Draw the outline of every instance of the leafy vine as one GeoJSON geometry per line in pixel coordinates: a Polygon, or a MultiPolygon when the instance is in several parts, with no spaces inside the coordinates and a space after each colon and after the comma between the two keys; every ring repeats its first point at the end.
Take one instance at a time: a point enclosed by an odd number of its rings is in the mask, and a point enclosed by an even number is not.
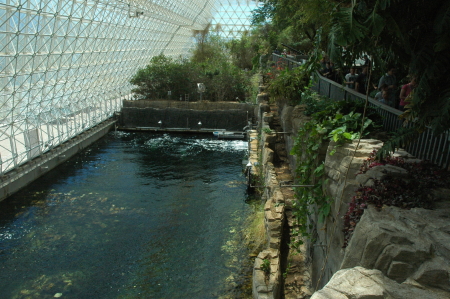
{"type": "MultiPolygon", "coordinates": [[[[295,215],[299,226],[293,234],[299,237],[311,237],[312,224],[308,225],[308,218],[314,207],[320,224],[328,216],[331,210],[331,199],[323,193],[323,185],[326,181],[324,174],[324,153],[329,142],[334,140],[336,147],[360,137],[361,125],[364,136],[378,128],[375,122],[370,118],[366,118],[362,125],[362,115],[357,109],[363,109],[353,102],[337,102],[318,96],[313,91],[304,91],[302,95],[302,103],[306,104],[305,114],[310,114],[310,119],[299,130],[291,154],[297,157],[296,182],[300,185],[306,186],[296,188],[295,215]]],[[[298,238],[292,245],[297,246],[302,243],[302,238],[298,238]]],[[[376,114],[370,113],[376,120],[376,114]]],[[[334,154],[335,149],[329,153],[334,154]]]]}

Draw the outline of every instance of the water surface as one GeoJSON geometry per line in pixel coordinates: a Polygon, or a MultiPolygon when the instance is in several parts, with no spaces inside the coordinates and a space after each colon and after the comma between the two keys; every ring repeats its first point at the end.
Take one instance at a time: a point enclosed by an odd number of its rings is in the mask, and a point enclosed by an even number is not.
{"type": "Polygon", "coordinates": [[[241,289],[249,263],[240,232],[244,221],[251,209],[246,203],[245,182],[241,169],[241,161],[246,154],[247,144],[243,141],[224,141],[195,136],[162,135],[118,132],[112,133],[12,197],[0,203],[0,298],[204,298],[246,298],[241,289]]]}

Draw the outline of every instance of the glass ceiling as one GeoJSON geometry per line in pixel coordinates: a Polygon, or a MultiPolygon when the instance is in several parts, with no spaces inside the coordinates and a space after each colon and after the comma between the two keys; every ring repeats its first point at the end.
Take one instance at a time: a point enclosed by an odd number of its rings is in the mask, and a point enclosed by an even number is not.
{"type": "Polygon", "coordinates": [[[238,37],[242,31],[249,28],[251,11],[257,7],[258,2],[249,0],[127,0],[121,1],[93,0],[0,0],[0,175],[45,152],[105,120],[121,109],[121,99],[131,99],[131,86],[128,81],[138,68],[145,66],[153,56],[163,53],[169,56],[186,55],[192,46],[192,30],[202,30],[210,22],[225,37],[238,37]]]}

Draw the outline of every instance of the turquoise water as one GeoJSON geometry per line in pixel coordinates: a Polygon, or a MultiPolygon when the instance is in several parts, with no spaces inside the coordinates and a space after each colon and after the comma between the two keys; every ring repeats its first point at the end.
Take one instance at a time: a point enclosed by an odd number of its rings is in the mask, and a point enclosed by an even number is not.
{"type": "Polygon", "coordinates": [[[0,203],[0,298],[245,298],[249,295],[241,287],[248,283],[250,264],[240,231],[251,208],[246,202],[247,197],[241,162],[246,153],[247,143],[243,141],[225,141],[192,136],[159,135],[117,132],[112,133],[12,197],[0,203]]]}

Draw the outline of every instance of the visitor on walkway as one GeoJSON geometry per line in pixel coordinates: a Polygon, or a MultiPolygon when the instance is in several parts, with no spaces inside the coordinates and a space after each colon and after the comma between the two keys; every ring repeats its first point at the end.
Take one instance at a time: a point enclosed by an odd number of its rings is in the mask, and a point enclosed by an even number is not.
{"type": "Polygon", "coordinates": [[[403,111],[405,110],[404,108],[408,103],[406,100],[411,93],[417,85],[417,80],[416,76],[410,76],[411,78],[410,83],[403,85],[401,89],[400,95],[399,110],[403,111]]]}
{"type": "Polygon", "coordinates": [[[371,62],[366,54],[365,56],[364,54],[363,58],[364,62],[363,66],[366,67],[370,67],[371,62]]]}
{"type": "Polygon", "coordinates": [[[328,61],[325,55],[320,61],[321,69],[322,70],[326,68],[326,64],[328,61]]]}
{"type": "Polygon", "coordinates": [[[388,89],[381,91],[382,96],[382,100],[379,101],[383,103],[385,104],[389,104],[388,103],[390,99],[391,98],[390,93],[388,89]]]}
{"type": "Polygon", "coordinates": [[[332,79],[333,77],[333,70],[330,65],[330,62],[326,62],[326,66],[321,72],[323,76],[329,79],[332,79]]]}
{"type": "Polygon", "coordinates": [[[355,68],[353,67],[351,67],[349,73],[345,75],[345,84],[346,84],[348,88],[353,89],[355,88],[355,83],[357,79],[357,74],[356,76],[355,68]]]}
{"type": "Polygon", "coordinates": [[[392,107],[395,107],[396,101],[395,93],[397,86],[397,80],[395,76],[395,71],[397,70],[393,67],[389,67],[387,73],[380,78],[378,85],[378,89],[381,89],[381,86],[385,84],[388,86],[389,98],[389,100],[387,104],[392,107]]]}
{"type": "Polygon", "coordinates": [[[362,72],[362,73],[357,76],[355,83],[355,90],[359,92],[359,93],[366,94],[368,85],[367,83],[368,77],[368,67],[363,67],[362,72]]]}
{"type": "Polygon", "coordinates": [[[382,103],[387,105],[387,103],[383,97],[383,93],[384,91],[388,92],[388,89],[386,84],[385,83],[382,87],[381,85],[381,89],[379,89],[378,94],[377,92],[374,98],[376,100],[382,103]]]}

